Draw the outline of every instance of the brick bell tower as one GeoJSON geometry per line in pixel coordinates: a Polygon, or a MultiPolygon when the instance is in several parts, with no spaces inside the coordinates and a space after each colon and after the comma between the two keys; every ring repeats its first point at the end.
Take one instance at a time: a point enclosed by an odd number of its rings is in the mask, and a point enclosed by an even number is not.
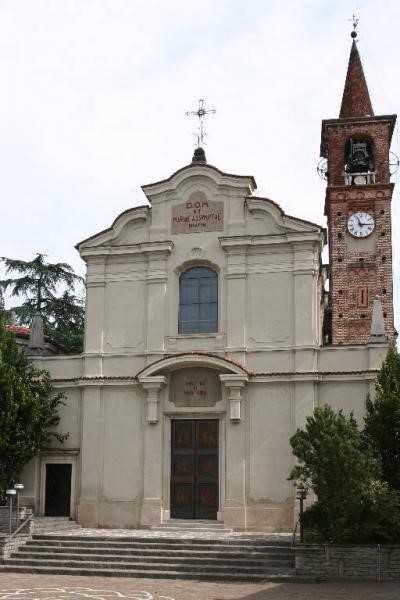
{"type": "Polygon", "coordinates": [[[391,218],[391,202],[394,184],[390,183],[390,171],[389,156],[391,139],[397,115],[374,116],[366,81],[355,38],[357,33],[352,31],[353,38],[339,118],[323,120],[321,135],[321,156],[327,159],[326,174],[327,184],[325,204],[325,213],[328,222],[330,277],[329,307],[332,323],[328,340],[334,344],[354,344],[367,343],[370,334],[373,300],[377,295],[381,299],[386,333],[391,342],[395,339],[393,308],[391,218]]]}

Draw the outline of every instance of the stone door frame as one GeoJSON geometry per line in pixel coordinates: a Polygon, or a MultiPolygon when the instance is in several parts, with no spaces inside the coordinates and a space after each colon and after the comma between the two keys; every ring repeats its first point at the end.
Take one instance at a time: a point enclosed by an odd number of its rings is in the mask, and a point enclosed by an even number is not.
{"type": "Polygon", "coordinates": [[[54,451],[49,450],[40,454],[39,476],[40,480],[39,485],[39,501],[36,505],[38,506],[38,516],[45,516],[46,486],[46,464],[71,464],[71,483],[70,506],[70,519],[76,519],[77,495],[77,475],[78,471],[77,466],[78,450],[64,451],[66,450],[54,451]]]}

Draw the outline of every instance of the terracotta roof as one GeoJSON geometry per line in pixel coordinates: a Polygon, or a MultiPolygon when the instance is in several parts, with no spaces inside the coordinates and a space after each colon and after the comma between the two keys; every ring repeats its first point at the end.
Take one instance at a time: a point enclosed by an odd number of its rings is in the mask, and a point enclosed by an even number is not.
{"type": "Polygon", "coordinates": [[[136,377],[139,377],[142,372],[148,369],[148,368],[168,359],[181,357],[188,356],[204,356],[219,359],[238,367],[251,376],[251,371],[239,362],[226,356],[221,355],[205,351],[197,350],[192,351],[178,352],[176,353],[168,354],[150,364],[146,366],[137,373],[136,377]]]}
{"type": "Polygon", "coordinates": [[[140,209],[146,208],[150,210],[151,206],[147,204],[143,204],[133,207],[129,208],[117,215],[113,222],[111,226],[92,235],[79,242],[75,245],[75,249],[79,250],[79,246],[84,243],[96,238],[97,237],[112,230],[118,220],[124,215],[137,210],[140,209]]]}
{"type": "Polygon", "coordinates": [[[340,112],[340,118],[357,117],[373,116],[373,110],[366,81],[359,53],[355,40],[353,40],[349,60],[347,73],[340,112]]]}
{"type": "Polygon", "coordinates": [[[274,201],[269,198],[257,196],[247,196],[245,199],[246,202],[254,200],[258,201],[257,200],[273,204],[280,212],[282,216],[286,216],[293,220],[303,223],[308,224],[314,227],[318,228],[322,231],[327,230],[323,226],[311,221],[307,220],[287,214],[278,203],[274,201]]]}
{"type": "MultiPolygon", "coordinates": [[[[281,377],[304,376],[322,376],[345,375],[349,376],[362,375],[374,375],[379,373],[379,369],[329,371],[306,371],[266,372],[252,372],[242,366],[243,370],[249,374],[250,378],[250,382],[258,377],[281,377]]],[[[139,373],[138,375],[116,376],[89,376],[66,378],[55,378],[51,380],[54,382],[67,382],[74,383],[96,381],[137,381],[139,373]]],[[[235,365],[241,366],[238,362],[222,357],[235,365]]],[[[217,356],[210,353],[201,353],[213,356],[217,356]]],[[[169,357],[178,355],[168,355],[169,357]]],[[[191,354],[189,353],[180,353],[183,354],[191,354]]]]}
{"type": "Polygon", "coordinates": [[[17,325],[6,324],[5,327],[6,331],[13,333],[18,337],[25,338],[29,338],[31,333],[31,329],[25,326],[17,325]]]}
{"type": "Polygon", "coordinates": [[[196,167],[200,167],[205,169],[209,169],[213,170],[219,174],[224,176],[241,179],[250,179],[255,190],[257,187],[256,182],[253,176],[249,176],[234,174],[226,173],[217,168],[212,165],[205,163],[191,163],[183,167],[174,172],[171,176],[165,179],[155,182],[141,186],[144,191],[149,188],[171,181],[177,174],[189,169],[196,167]]]}
{"type": "MultiPolygon", "coordinates": [[[[6,331],[13,333],[17,337],[23,339],[29,339],[31,332],[31,328],[27,327],[28,326],[16,325],[6,324],[5,327],[6,331]]],[[[61,343],[56,341],[47,335],[43,335],[46,342],[51,344],[62,349],[65,346],[61,343]]]]}

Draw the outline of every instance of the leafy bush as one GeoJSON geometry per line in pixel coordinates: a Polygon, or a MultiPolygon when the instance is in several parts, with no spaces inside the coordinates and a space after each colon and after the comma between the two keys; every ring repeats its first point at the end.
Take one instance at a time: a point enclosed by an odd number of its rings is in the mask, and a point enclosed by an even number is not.
{"type": "Polygon", "coordinates": [[[59,422],[58,407],[63,401],[63,393],[54,394],[48,371],[36,369],[24,353],[19,351],[13,335],[5,331],[3,317],[0,312],[0,502],[5,500],[4,495],[6,488],[16,482],[24,465],[40,451],[52,439],[56,439],[62,443],[67,436],[53,431],[59,422]]]}

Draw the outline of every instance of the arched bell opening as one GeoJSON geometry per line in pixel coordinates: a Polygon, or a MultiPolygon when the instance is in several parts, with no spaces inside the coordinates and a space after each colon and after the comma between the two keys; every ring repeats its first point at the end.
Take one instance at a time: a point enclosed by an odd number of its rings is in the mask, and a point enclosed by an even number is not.
{"type": "Polygon", "coordinates": [[[372,141],[366,138],[358,137],[348,139],[345,145],[344,168],[346,185],[363,185],[375,183],[375,169],[373,147],[372,141]]]}

